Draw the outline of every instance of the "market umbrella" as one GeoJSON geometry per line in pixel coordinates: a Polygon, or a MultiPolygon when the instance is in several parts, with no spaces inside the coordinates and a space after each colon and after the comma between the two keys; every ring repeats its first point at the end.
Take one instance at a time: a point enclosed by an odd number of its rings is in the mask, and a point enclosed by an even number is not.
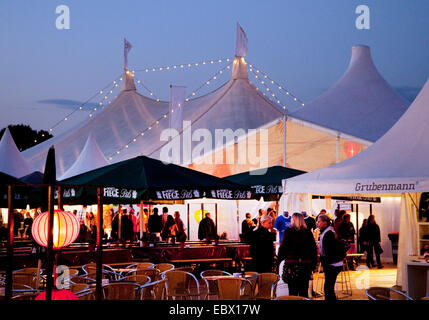
{"type": "Polygon", "coordinates": [[[278,200],[281,196],[283,192],[282,184],[282,180],[306,173],[305,171],[298,170],[277,165],[269,167],[228,176],[223,179],[228,180],[228,181],[245,185],[251,188],[256,199],[263,197],[265,201],[269,201],[278,200]]]}
{"type": "Polygon", "coordinates": [[[94,202],[96,198],[95,188],[88,188],[88,186],[104,186],[103,202],[120,203],[138,203],[142,200],[177,200],[201,198],[203,197],[221,199],[252,199],[252,191],[246,186],[232,182],[194,170],[174,164],[167,164],[161,161],[144,156],[139,156],[134,158],[108,165],[58,182],[58,185],[64,185],[63,203],[76,203],[84,201],[94,202]],[[78,186],[86,186],[85,188],[78,186]]]}

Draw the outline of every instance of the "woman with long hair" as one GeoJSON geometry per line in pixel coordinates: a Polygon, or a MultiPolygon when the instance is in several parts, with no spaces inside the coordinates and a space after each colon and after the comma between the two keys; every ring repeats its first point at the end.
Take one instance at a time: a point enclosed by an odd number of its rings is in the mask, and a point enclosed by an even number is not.
{"type": "Polygon", "coordinates": [[[377,223],[376,223],[374,215],[369,215],[366,230],[367,244],[368,242],[367,249],[367,259],[366,263],[369,268],[374,267],[373,251],[375,253],[376,257],[377,266],[379,269],[383,268],[381,262],[380,255],[383,251],[381,247],[380,229],[377,223]]]}
{"type": "Polygon", "coordinates": [[[317,247],[311,230],[309,230],[302,214],[297,212],[292,215],[290,228],[286,229],[284,232],[281,244],[278,253],[278,264],[284,260],[282,279],[288,286],[290,295],[296,295],[306,297],[308,297],[309,280],[311,279],[312,272],[317,263],[317,247]]]}

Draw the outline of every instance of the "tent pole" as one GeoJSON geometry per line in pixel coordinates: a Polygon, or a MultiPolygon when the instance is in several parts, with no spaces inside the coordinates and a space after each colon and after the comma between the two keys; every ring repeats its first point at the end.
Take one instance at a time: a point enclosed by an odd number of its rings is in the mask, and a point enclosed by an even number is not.
{"type": "Polygon", "coordinates": [[[283,166],[286,167],[286,113],[283,117],[283,166]]]}
{"type": "Polygon", "coordinates": [[[190,203],[187,203],[187,224],[188,240],[190,240],[190,229],[189,231],[190,227],[190,203]]]}
{"type": "Polygon", "coordinates": [[[216,202],[215,205],[215,221],[216,229],[217,231],[218,223],[218,209],[217,211],[218,207],[216,202]]]}
{"type": "Polygon", "coordinates": [[[63,202],[62,187],[60,186],[58,186],[58,209],[63,211],[64,210],[63,206],[63,202]]]}
{"type": "Polygon", "coordinates": [[[237,210],[237,224],[238,238],[240,241],[240,219],[239,204],[239,200],[236,200],[237,210]]]}
{"type": "Polygon", "coordinates": [[[339,161],[339,132],[336,137],[336,163],[340,162],[339,161]]]}
{"type": "Polygon", "coordinates": [[[140,226],[140,239],[142,239],[143,235],[143,225],[144,221],[143,216],[144,216],[143,207],[143,200],[140,200],[140,212],[139,216],[140,226]]]}
{"type": "Polygon", "coordinates": [[[14,240],[14,226],[13,203],[13,189],[11,185],[8,185],[8,232],[7,255],[7,265],[6,280],[5,297],[7,301],[11,299],[12,295],[13,268],[14,240]]]}
{"type": "Polygon", "coordinates": [[[54,187],[51,183],[48,187],[48,237],[47,256],[46,254],[47,260],[47,266],[46,289],[46,301],[52,300],[53,278],[53,266],[54,262],[53,241],[54,214],[54,187]]]}
{"type": "Polygon", "coordinates": [[[358,209],[358,204],[356,204],[356,250],[357,248],[356,253],[360,252],[359,251],[359,227],[358,212],[359,214],[358,209]]]}
{"type": "Polygon", "coordinates": [[[96,299],[101,301],[102,297],[102,260],[103,262],[102,256],[102,252],[103,230],[102,231],[103,223],[103,201],[102,196],[103,196],[101,187],[97,187],[97,210],[98,214],[97,221],[97,252],[96,275],[96,299]]]}

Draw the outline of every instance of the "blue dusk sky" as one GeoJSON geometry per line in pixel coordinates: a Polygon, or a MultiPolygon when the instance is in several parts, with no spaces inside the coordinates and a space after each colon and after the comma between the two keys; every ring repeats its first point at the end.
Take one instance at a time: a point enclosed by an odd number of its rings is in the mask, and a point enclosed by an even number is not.
{"type": "MultiPolygon", "coordinates": [[[[0,6],[0,129],[11,124],[25,123],[35,128],[47,130],[88,99],[86,107],[72,115],[68,122],[57,126],[54,135],[88,117],[90,107],[97,104],[102,97],[96,93],[117,79],[123,70],[123,42],[124,36],[133,45],[128,57],[130,69],[140,70],[150,67],[168,66],[229,58],[233,58],[235,50],[236,22],[240,23],[248,37],[248,53],[246,60],[262,70],[305,102],[312,100],[335,83],[347,68],[353,44],[364,44],[370,46],[375,65],[386,81],[408,100],[412,100],[429,77],[429,0],[264,0],[233,1],[179,0],[104,1],[99,0],[23,1],[1,0],[0,6]],[[354,22],[358,16],[355,12],[358,5],[367,5],[370,10],[370,30],[358,30],[354,22]],[[70,30],[60,30],[56,28],[58,5],[67,5],[70,10],[70,30]]],[[[194,66],[183,71],[135,72],[136,78],[157,97],[166,102],[169,98],[169,84],[185,85],[189,94],[229,63],[218,63],[194,66]]],[[[203,94],[222,85],[231,76],[229,71],[197,93],[203,94]]],[[[145,96],[150,94],[141,84],[136,89],[145,96]]],[[[284,103],[289,104],[288,97],[279,95],[284,103]]],[[[106,101],[111,100],[117,92],[113,92],[106,101]]]]}

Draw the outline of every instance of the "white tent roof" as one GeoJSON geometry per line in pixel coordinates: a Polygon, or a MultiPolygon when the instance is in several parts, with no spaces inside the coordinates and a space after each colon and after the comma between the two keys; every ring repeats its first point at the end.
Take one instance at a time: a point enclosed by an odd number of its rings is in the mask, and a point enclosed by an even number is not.
{"type": "Polygon", "coordinates": [[[62,180],[82,173],[102,167],[109,164],[95,140],[94,135],[90,134],[78,158],[75,162],[58,180],[62,180]]]}
{"type": "MultiPolygon", "coordinates": [[[[25,156],[35,168],[42,169],[48,149],[51,145],[55,146],[57,164],[57,171],[59,175],[67,170],[77,159],[90,132],[92,132],[106,158],[112,157],[111,163],[120,161],[140,155],[145,155],[159,159],[161,147],[166,143],[160,140],[162,130],[169,128],[169,119],[162,116],[169,113],[169,102],[159,102],[143,96],[136,92],[133,78],[131,73],[123,75],[122,91],[109,105],[91,120],[63,134],[54,137],[24,152],[25,156]],[[159,118],[158,124],[152,126],[150,130],[145,130],[159,118]]],[[[246,64],[243,57],[235,57],[233,65],[232,78],[218,89],[206,95],[185,102],[183,109],[183,120],[191,120],[193,133],[196,129],[208,129],[215,138],[215,129],[224,129],[229,128],[235,131],[240,128],[245,130],[257,128],[283,115],[282,111],[253,86],[248,79],[246,64]]]]}
{"type": "Polygon", "coordinates": [[[335,85],[320,96],[306,104],[304,108],[292,113],[290,117],[306,121],[347,134],[374,142],[390,129],[407,109],[410,103],[398,95],[383,78],[377,70],[372,60],[369,47],[362,45],[352,46],[352,56],[347,70],[335,85]]]}
{"type": "Polygon", "coordinates": [[[429,79],[419,94],[409,108],[395,125],[383,136],[370,147],[353,157],[340,163],[289,179],[284,180],[284,193],[292,193],[335,194],[345,194],[368,193],[378,194],[412,192],[429,192],[429,79]]]}
{"type": "Polygon", "coordinates": [[[18,149],[10,133],[9,128],[6,127],[5,131],[2,138],[0,142],[0,171],[7,174],[18,178],[26,175],[32,172],[31,168],[18,149]]]}

